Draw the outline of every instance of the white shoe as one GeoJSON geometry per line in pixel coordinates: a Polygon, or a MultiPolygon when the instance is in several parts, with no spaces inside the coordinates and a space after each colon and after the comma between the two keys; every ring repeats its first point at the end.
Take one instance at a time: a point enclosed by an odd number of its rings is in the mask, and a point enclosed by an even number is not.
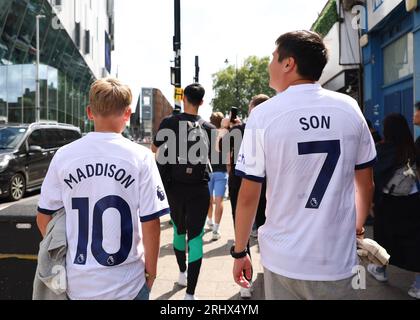
{"type": "Polygon", "coordinates": [[[218,231],[213,231],[212,237],[212,241],[218,241],[221,237],[221,233],[218,231]]]}
{"type": "Polygon", "coordinates": [[[183,272],[180,272],[179,277],[177,283],[179,285],[183,287],[187,287],[187,272],[181,273],[183,272]]]}
{"type": "Polygon", "coordinates": [[[367,268],[368,272],[378,281],[380,282],[384,282],[388,281],[388,276],[387,278],[386,272],[383,272],[377,271],[378,266],[374,264],[369,264],[367,268]]]}
{"type": "Polygon", "coordinates": [[[184,298],[184,300],[192,300],[190,301],[196,300],[200,300],[194,295],[186,294],[184,298]]]}
{"type": "Polygon", "coordinates": [[[420,299],[420,289],[416,288],[414,285],[409,289],[408,294],[409,296],[416,299],[420,299]]]}

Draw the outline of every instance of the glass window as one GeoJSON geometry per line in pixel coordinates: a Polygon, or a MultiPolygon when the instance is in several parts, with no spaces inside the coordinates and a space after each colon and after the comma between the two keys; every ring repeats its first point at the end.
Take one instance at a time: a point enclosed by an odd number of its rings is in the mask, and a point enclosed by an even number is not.
{"type": "Polygon", "coordinates": [[[3,40],[3,30],[5,26],[7,19],[6,19],[8,15],[12,2],[12,0],[4,0],[0,1],[0,65],[4,63],[3,59],[7,58],[9,49],[8,43],[3,40]]]}
{"type": "Polygon", "coordinates": [[[48,77],[47,66],[43,65],[40,65],[40,119],[43,120],[47,120],[48,115],[47,110],[48,110],[47,106],[48,84],[48,77]]]}
{"type": "Polygon", "coordinates": [[[48,145],[45,135],[45,130],[36,130],[29,136],[28,141],[28,146],[39,146],[44,149],[47,149],[48,145]]]}
{"type": "Polygon", "coordinates": [[[57,106],[58,96],[58,70],[54,68],[50,67],[48,67],[48,120],[52,120],[57,121],[58,119],[58,110],[57,106]]]}
{"type": "Polygon", "coordinates": [[[2,150],[13,149],[17,147],[21,141],[27,130],[28,129],[16,127],[0,127],[0,149],[2,150]]]}
{"type": "Polygon", "coordinates": [[[71,130],[64,130],[65,140],[66,138],[66,144],[69,143],[70,143],[81,138],[80,132],[79,134],[78,132],[71,130]]]}
{"type": "Polygon", "coordinates": [[[6,89],[7,89],[6,83],[7,79],[7,67],[5,66],[1,66],[0,64],[0,120],[7,120],[7,93],[6,89]]]}
{"type": "Polygon", "coordinates": [[[36,94],[36,69],[35,65],[22,65],[23,81],[23,91],[24,89],[23,98],[23,121],[26,123],[31,123],[35,121],[35,116],[36,94]]]}
{"type": "Polygon", "coordinates": [[[47,144],[45,149],[51,149],[58,148],[64,145],[65,145],[65,137],[62,131],[63,130],[55,129],[46,129],[45,131],[47,144]]]}
{"type": "Polygon", "coordinates": [[[19,53],[24,45],[24,41],[18,38],[18,32],[21,26],[26,15],[27,6],[27,2],[23,1],[13,1],[11,9],[8,16],[7,16],[2,36],[2,40],[7,44],[8,48],[9,61],[15,61],[22,57],[19,53]],[[17,53],[16,55],[12,55],[14,48],[17,53]]]}
{"type": "Polygon", "coordinates": [[[8,118],[9,122],[21,123],[23,120],[22,116],[23,100],[22,81],[23,83],[22,70],[22,65],[11,65],[7,67],[8,72],[7,77],[7,89],[8,113],[8,118]]]}
{"type": "Polygon", "coordinates": [[[59,72],[58,75],[58,122],[63,123],[65,123],[66,117],[65,119],[66,105],[66,79],[65,75],[61,72],[59,72]]]}
{"type": "Polygon", "coordinates": [[[413,73],[414,58],[413,41],[413,33],[408,33],[400,38],[384,48],[384,84],[386,85],[396,81],[409,75],[413,73]]]}

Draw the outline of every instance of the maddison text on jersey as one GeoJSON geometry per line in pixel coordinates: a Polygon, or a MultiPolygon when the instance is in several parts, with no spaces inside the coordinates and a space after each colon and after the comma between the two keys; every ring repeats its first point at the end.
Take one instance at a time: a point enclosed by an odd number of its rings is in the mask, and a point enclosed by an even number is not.
{"type": "Polygon", "coordinates": [[[63,180],[68,187],[73,190],[73,187],[78,184],[84,180],[95,177],[101,177],[99,176],[107,177],[111,178],[119,182],[127,189],[136,181],[131,175],[127,174],[126,170],[121,168],[117,168],[117,166],[113,164],[107,164],[98,163],[96,164],[90,164],[85,166],[81,168],[77,168],[73,173],[68,174],[68,178],[63,180]]]}

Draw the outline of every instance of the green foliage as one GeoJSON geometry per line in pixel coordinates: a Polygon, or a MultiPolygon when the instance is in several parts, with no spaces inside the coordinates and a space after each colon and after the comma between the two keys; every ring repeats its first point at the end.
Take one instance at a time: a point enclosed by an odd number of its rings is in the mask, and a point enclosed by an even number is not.
{"type": "Polygon", "coordinates": [[[215,97],[212,102],[213,110],[221,112],[225,114],[229,114],[231,107],[235,106],[239,108],[239,113],[242,119],[247,116],[249,103],[255,95],[264,94],[271,96],[275,95],[275,91],[269,88],[269,79],[268,66],[270,61],[269,57],[259,58],[255,56],[251,56],[246,59],[243,66],[236,70],[235,66],[231,65],[217,73],[213,75],[213,88],[215,92],[215,97]]]}
{"type": "Polygon", "coordinates": [[[325,37],[331,29],[334,24],[338,21],[339,17],[337,11],[336,0],[329,0],[329,3],[327,4],[317,20],[312,27],[312,31],[319,33],[322,37],[325,37]]]}

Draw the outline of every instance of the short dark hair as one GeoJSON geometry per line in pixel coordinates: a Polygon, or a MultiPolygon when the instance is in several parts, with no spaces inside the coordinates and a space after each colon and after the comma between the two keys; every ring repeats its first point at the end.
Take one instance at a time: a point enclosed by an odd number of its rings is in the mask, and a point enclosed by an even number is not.
{"type": "Polygon", "coordinates": [[[203,86],[199,84],[194,84],[187,86],[184,91],[184,94],[188,101],[194,106],[199,107],[202,102],[205,95],[205,90],[203,86]]]}
{"type": "Polygon", "coordinates": [[[328,61],[328,51],[320,35],[314,32],[302,30],[291,32],[282,35],[276,40],[277,49],[279,56],[279,62],[282,62],[286,58],[294,58],[297,65],[297,72],[303,77],[308,80],[317,81],[321,78],[322,73],[328,61]]]}
{"type": "Polygon", "coordinates": [[[420,101],[415,104],[415,108],[416,110],[420,110],[420,101]]]}

